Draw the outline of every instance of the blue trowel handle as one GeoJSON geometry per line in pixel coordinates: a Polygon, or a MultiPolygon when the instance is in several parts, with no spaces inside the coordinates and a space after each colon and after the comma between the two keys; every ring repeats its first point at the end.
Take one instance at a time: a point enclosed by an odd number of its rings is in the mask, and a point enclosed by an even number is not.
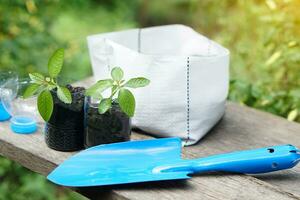
{"type": "Polygon", "coordinates": [[[280,146],[275,146],[264,148],[235,152],[207,157],[205,158],[190,160],[190,164],[191,170],[194,173],[209,171],[220,171],[242,173],[254,174],[259,173],[263,173],[286,169],[294,167],[300,160],[300,151],[295,147],[291,145],[284,145],[280,146]]]}
{"type": "Polygon", "coordinates": [[[178,172],[183,171],[192,174],[204,172],[215,171],[242,173],[250,174],[263,173],[286,169],[294,167],[300,160],[300,151],[295,147],[291,145],[283,145],[281,146],[275,146],[251,150],[241,151],[224,154],[216,155],[208,157],[191,160],[184,160],[180,162],[158,167],[153,171],[166,172],[178,172]]]}

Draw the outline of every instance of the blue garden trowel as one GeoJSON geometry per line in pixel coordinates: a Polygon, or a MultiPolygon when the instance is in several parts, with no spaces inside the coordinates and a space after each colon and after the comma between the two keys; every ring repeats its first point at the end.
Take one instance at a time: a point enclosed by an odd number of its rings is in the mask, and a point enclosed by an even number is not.
{"type": "Polygon", "coordinates": [[[73,156],[69,159],[65,161],[51,173],[47,176],[49,180],[59,185],[75,187],[108,185],[140,182],[155,181],[191,178],[190,175],[203,172],[214,171],[220,171],[252,174],[269,172],[291,168],[295,166],[300,160],[300,151],[292,145],[275,146],[252,150],[242,151],[190,160],[185,160],[181,158],[181,140],[178,138],[167,138],[165,139],[159,139],[138,141],[134,141],[96,146],[83,151],[73,156]]]}

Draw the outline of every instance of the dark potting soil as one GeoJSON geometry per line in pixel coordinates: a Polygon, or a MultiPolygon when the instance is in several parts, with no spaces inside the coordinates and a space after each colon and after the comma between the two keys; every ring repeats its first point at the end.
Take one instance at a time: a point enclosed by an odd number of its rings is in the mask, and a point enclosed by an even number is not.
{"type": "Polygon", "coordinates": [[[112,108],[104,114],[99,114],[97,106],[86,106],[86,112],[85,143],[85,147],[89,147],[101,144],[105,144],[118,142],[122,142],[130,140],[131,130],[131,121],[129,117],[122,111],[117,103],[113,103],[112,108]]]}
{"type": "Polygon", "coordinates": [[[56,89],[51,91],[54,103],[53,112],[50,119],[47,123],[45,127],[45,139],[47,144],[50,148],[62,151],[73,151],[83,149],[84,131],[84,96],[85,88],[81,87],[72,87],[71,85],[67,85],[67,87],[70,91],[72,95],[72,104],[66,104],[59,100],[57,96],[56,89]]]}

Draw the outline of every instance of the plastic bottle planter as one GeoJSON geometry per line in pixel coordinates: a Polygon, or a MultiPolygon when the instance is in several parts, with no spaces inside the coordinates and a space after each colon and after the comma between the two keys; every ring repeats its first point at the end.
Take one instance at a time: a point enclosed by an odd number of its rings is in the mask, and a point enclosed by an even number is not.
{"type": "Polygon", "coordinates": [[[33,133],[37,130],[37,126],[38,112],[36,105],[36,101],[37,99],[35,95],[29,98],[23,98],[24,91],[30,83],[30,79],[20,79],[16,83],[6,84],[2,89],[2,102],[3,106],[10,116],[12,116],[10,120],[10,127],[13,132],[21,134],[28,134],[33,133]]]}
{"type": "Polygon", "coordinates": [[[58,99],[56,91],[51,91],[52,96],[53,98],[54,106],[52,115],[50,119],[46,124],[45,129],[45,140],[47,145],[51,148],[60,151],[76,151],[84,148],[84,94],[85,89],[82,87],[73,87],[69,85],[67,86],[70,91],[72,95],[72,104],[66,104],[62,102],[58,99]]]}
{"type": "Polygon", "coordinates": [[[97,145],[101,144],[105,144],[118,142],[122,142],[130,140],[131,130],[131,119],[123,112],[121,110],[118,104],[114,102],[111,109],[107,111],[107,112],[103,114],[99,114],[98,109],[98,105],[91,102],[91,98],[86,96],[85,103],[85,132],[84,143],[86,148],[97,145]]]}
{"type": "Polygon", "coordinates": [[[1,99],[0,102],[0,121],[5,121],[9,119],[10,117],[9,113],[6,111],[3,105],[1,99]]]}
{"type": "Polygon", "coordinates": [[[9,119],[11,117],[7,110],[5,108],[3,104],[2,97],[4,94],[4,89],[8,87],[10,88],[15,87],[15,91],[13,92],[16,92],[17,88],[18,81],[18,77],[17,73],[10,71],[0,71],[0,121],[5,121],[9,119]]]}

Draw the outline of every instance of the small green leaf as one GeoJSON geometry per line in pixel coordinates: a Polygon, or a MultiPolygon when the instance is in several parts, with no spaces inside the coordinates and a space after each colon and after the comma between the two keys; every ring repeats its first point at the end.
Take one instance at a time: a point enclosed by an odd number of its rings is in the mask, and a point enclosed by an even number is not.
{"type": "Polygon", "coordinates": [[[50,91],[46,90],[43,90],[39,95],[37,101],[38,110],[42,118],[46,121],[48,121],[51,117],[53,110],[53,99],[51,94],[50,91]]]}
{"type": "Polygon", "coordinates": [[[124,86],[127,87],[134,88],[143,87],[147,86],[150,82],[151,81],[147,79],[142,77],[137,77],[139,78],[133,78],[131,79],[127,82],[126,82],[124,86]]]}
{"type": "Polygon", "coordinates": [[[100,114],[104,114],[105,112],[111,108],[112,101],[111,98],[105,98],[104,100],[103,98],[99,104],[98,111],[100,114]]]}
{"type": "Polygon", "coordinates": [[[113,81],[111,79],[107,79],[105,80],[101,80],[96,83],[86,90],[85,95],[88,96],[98,96],[96,95],[100,94],[107,89],[113,86],[113,81]]]}
{"type": "Polygon", "coordinates": [[[123,77],[124,74],[122,69],[120,67],[116,67],[112,69],[111,74],[112,77],[114,81],[121,81],[123,77]]]}
{"type": "Polygon", "coordinates": [[[128,89],[122,88],[119,92],[118,97],[118,101],[121,108],[123,112],[125,112],[129,117],[133,117],[134,116],[135,108],[135,99],[133,95],[128,89]]]}
{"type": "Polygon", "coordinates": [[[45,78],[42,74],[36,73],[30,73],[29,76],[31,80],[32,83],[41,84],[43,84],[45,82],[45,78]]]}
{"type": "Polygon", "coordinates": [[[50,77],[54,78],[57,77],[61,70],[63,65],[64,55],[64,49],[60,48],[61,49],[56,50],[52,55],[49,60],[48,65],[48,70],[50,77]]]}
{"type": "Polygon", "coordinates": [[[54,89],[58,87],[58,85],[49,84],[46,86],[49,91],[54,89]]]}
{"type": "Polygon", "coordinates": [[[72,96],[68,88],[59,86],[58,88],[57,86],[57,95],[59,99],[63,102],[67,104],[71,104],[72,102],[72,96]]]}
{"type": "Polygon", "coordinates": [[[33,83],[29,85],[25,90],[24,95],[23,93],[23,98],[28,98],[32,96],[37,92],[40,87],[40,85],[35,83],[33,83]]]}

